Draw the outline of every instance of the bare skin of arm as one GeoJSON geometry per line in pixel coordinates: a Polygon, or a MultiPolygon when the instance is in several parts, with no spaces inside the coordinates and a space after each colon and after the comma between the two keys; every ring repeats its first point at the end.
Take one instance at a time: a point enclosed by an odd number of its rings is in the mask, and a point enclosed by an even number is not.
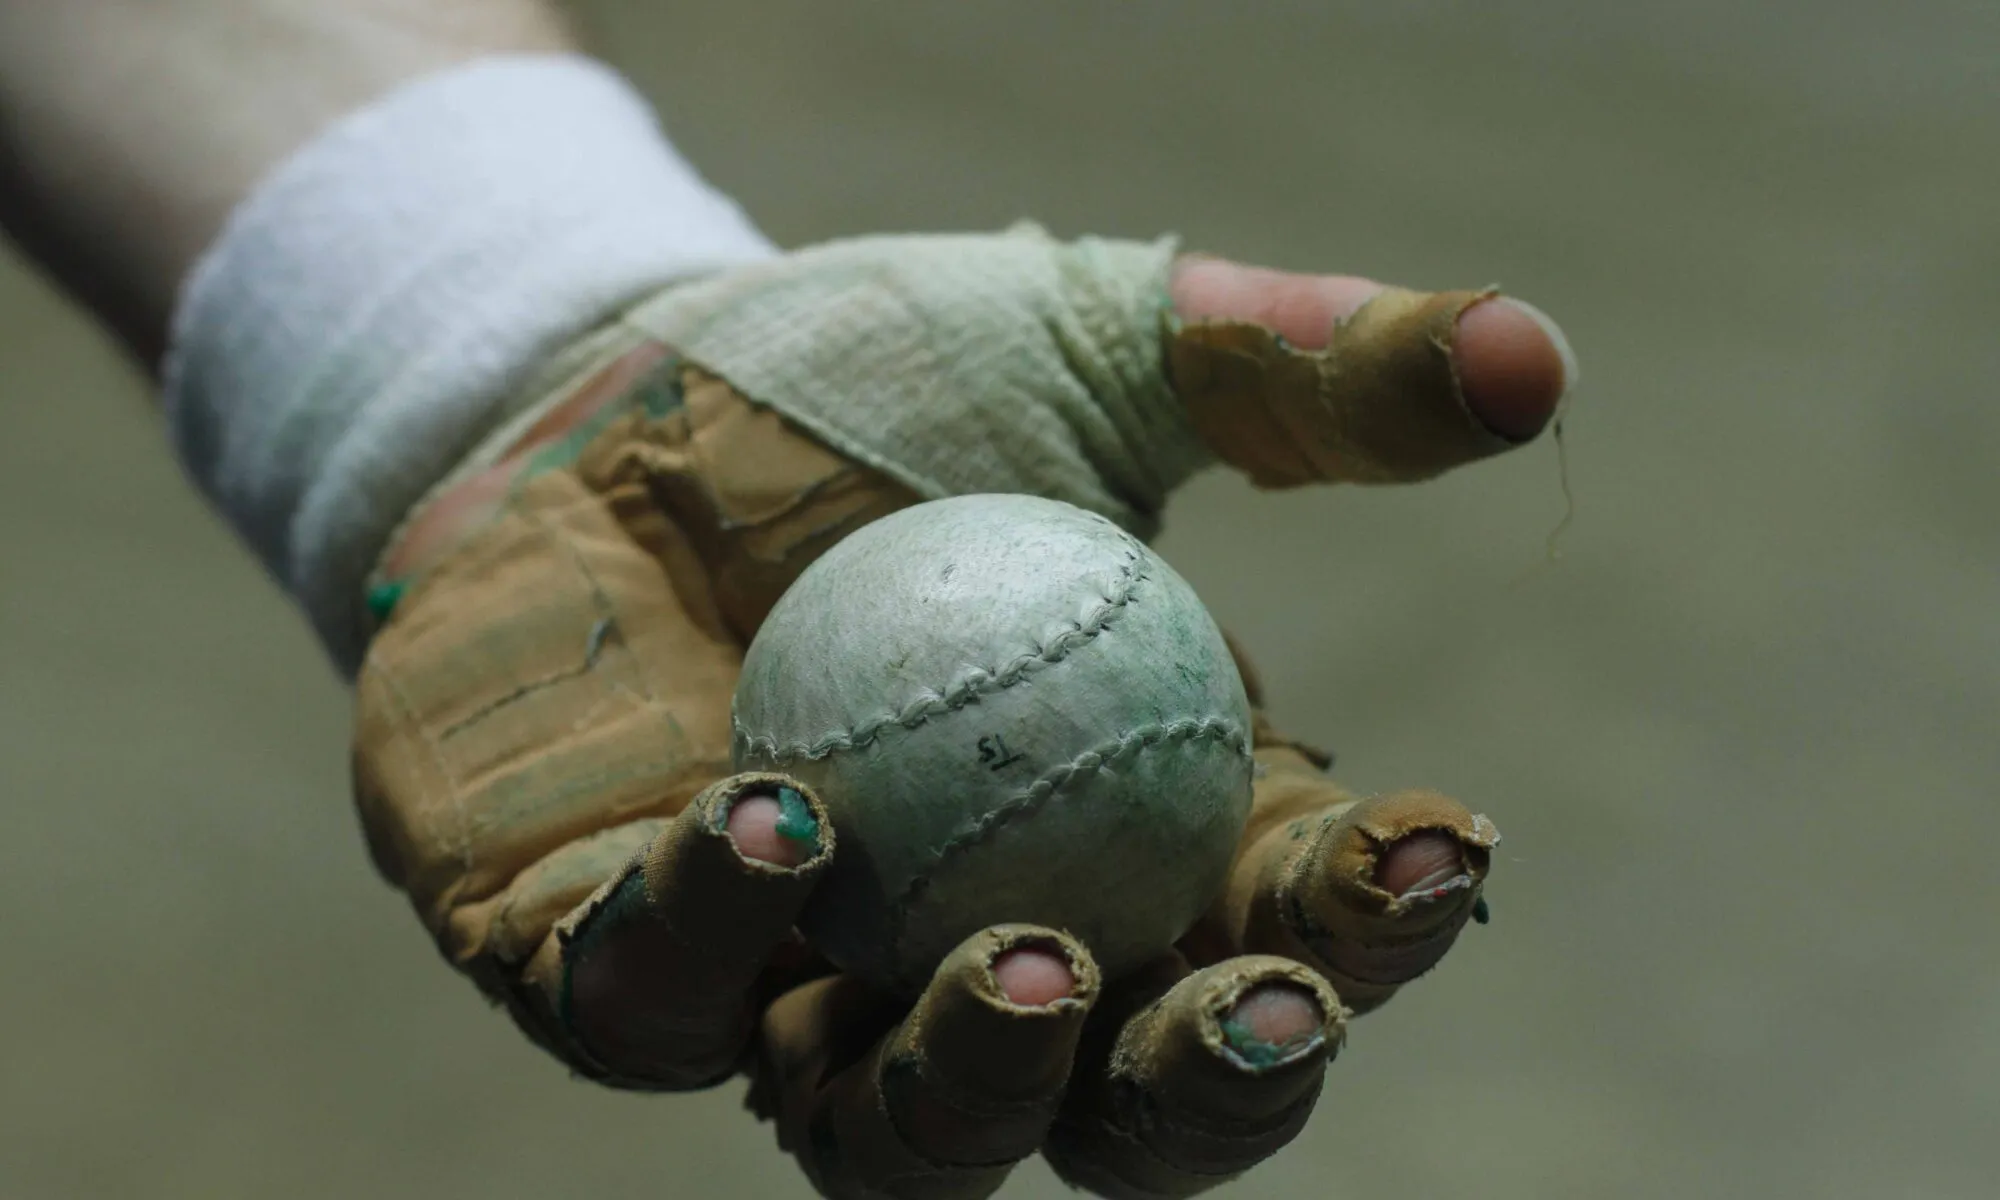
{"type": "Polygon", "coordinates": [[[237,204],[267,170],[331,122],[410,78],[491,53],[560,51],[575,48],[574,38],[555,7],[532,0],[342,0],[0,0],[0,226],[67,291],[84,304],[149,371],[159,362],[179,282],[237,204]]]}

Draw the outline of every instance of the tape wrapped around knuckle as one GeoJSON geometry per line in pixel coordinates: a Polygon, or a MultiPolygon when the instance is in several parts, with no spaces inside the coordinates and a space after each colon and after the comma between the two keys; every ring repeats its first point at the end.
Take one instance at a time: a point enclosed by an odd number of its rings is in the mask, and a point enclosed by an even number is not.
{"type": "Polygon", "coordinates": [[[1211,458],[1165,380],[1163,338],[1174,244],[1088,239],[1062,243],[1029,225],[1001,234],[872,237],[828,243],[673,290],[635,308],[627,318],[838,451],[896,480],[926,500],[973,493],[1017,492],[1056,498],[1105,515],[1145,537],[1155,532],[1166,494],[1211,458]]]}

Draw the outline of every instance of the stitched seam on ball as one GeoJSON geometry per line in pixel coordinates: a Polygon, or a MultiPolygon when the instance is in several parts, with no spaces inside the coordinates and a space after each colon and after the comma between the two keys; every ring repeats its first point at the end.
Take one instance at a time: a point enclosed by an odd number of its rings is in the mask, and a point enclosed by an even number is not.
{"type": "Polygon", "coordinates": [[[780,745],[774,735],[751,735],[732,720],[734,738],[744,754],[757,754],[773,764],[796,759],[818,760],[865,746],[890,727],[915,729],[934,717],[962,708],[982,696],[1002,691],[1032,674],[1061,662],[1077,649],[1098,638],[1136,599],[1140,584],[1152,578],[1137,566],[1142,557],[1138,549],[1130,549],[1108,596],[1081,621],[1043,645],[1017,655],[994,668],[975,668],[944,687],[928,688],[905,708],[809,739],[780,745]]]}
{"type": "Polygon", "coordinates": [[[1009,800],[994,808],[941,846],[929,869],[911,880],[890,903],[892,938],[899,947],[904,933],[906,910],[954,855],[978,844],[1012,819],[1037,810],[1074,781],[1094,775],[1124,759],[1171,742],[1218,741],[1247,760],[1253,756],[1249,737],[1241,724],[1225,717],[1209,716],[1141,726],[1094,746],[1044,773],[1009,800]]]}

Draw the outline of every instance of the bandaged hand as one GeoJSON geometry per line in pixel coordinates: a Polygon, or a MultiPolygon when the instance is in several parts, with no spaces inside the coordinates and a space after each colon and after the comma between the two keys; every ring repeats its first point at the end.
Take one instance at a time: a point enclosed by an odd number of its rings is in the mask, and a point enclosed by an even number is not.
{"type": "Polygon", "coordinates": [[[813,248],[666,288],[552,357],[485,440],[401,524],[369,583],[361,626],[354,756],[358,802],[377,865],[410,899],[445,956],[573,1072],[619,1087],[681,1091],[748,1076],[751,1106],[827,1197],[982,1197],[1037,1151],[1068,1181],[1108,1197],[1190,1196],[1245,1172],[1300,1132],[1352,1016],[1375,1008],[1437,963],[1480,907],[1496,827],[1455,800],[1422,789],[1360,798],[1326,775],[1327,757],[1276,730],[1246,660],[1261,772],[1251,818],[1225,890],[1174,952],[1123,978],[1102,978],[1087,948],[1058,929],[1002,924],[964,942],[916,998],[881,994],[832,970],[794,930],[839,845],[817,796],[782,776],[731,774],[729,708],[743,652],[777,598],[814,558],[865,523],[921,500],[966,492],[1034,492],[1088,507],[1148,537],[1171,490],[1212,462],[1266,487],[1418,481],[1524,443],[1543,429],[1576,372],[1560,333],[1534,310],[1487,292],[1413,293],[1354,278],[1290,275],[1179,255],[1171,243],[1059,242],[1029,227],[994,236],[868,238],[813,248]]]}

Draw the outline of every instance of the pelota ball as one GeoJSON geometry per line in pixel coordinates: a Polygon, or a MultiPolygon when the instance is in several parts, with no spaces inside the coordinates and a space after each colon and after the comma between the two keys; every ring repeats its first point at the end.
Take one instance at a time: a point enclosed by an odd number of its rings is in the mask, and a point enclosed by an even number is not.
{"type": "Polygon", "coordinates": [[[734,755],[738,769],[784,771],[819,793],[835,827],[834,858],[801,919],[803,933],[840,968],[901,992],[919,989],[942,958],[963,939],[995,922],[1028,921],[1072,932],[1112,976],[1171,946],[1218,894],[1248,815],[1252,783],[1249,707],[1243,683],[1219,629],[1190,586],[1149,548],[1104,517],[1064,503],[1023,495],[974,495],[924,503],[882,518],[843,539],[805,571],[774,608],[749,648],[733,703],[734,755]]]}

